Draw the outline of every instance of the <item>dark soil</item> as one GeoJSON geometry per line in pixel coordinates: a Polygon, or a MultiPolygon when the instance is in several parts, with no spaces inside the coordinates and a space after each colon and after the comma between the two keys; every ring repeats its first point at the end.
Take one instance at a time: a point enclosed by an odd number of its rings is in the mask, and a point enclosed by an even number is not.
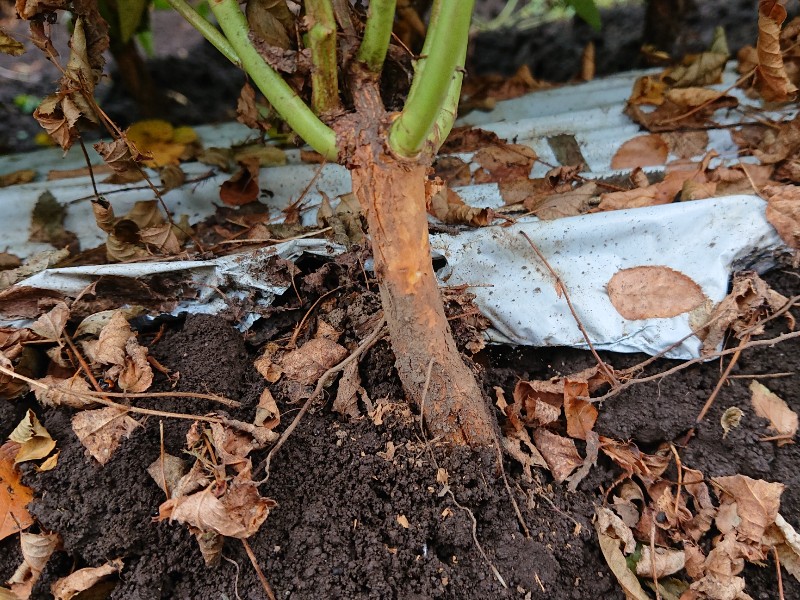
{"type": "MultiPolygon", "coordinates": [[[[279,503],[250,544],[278,598],[451,598],[461,600],[522,597],[586,600],[625,598],[599,552],[591,518],[619,471],[604,457],[573,494],[539,471],[534,482],[525,482],[516,463],[505,461],[511,487],[533,537],[526,539],[515,517],[493,453],[475,455],[464,449],[452,453],[421,438],[416,416],[404,405],[387,343],[382,341],[361,360],[361,376],[372,401],[389,403],[381,423],[366,417],[350,421],[330,411],[330,402],[311,411],[277,456],[262,492],[279,503]],[[473,542],[471,518],[437,482],[437,467],[446,469],[455,499],[475,515],[477,539],[509,587],[503,588],[473,542]],[[400,515],[408,519],[408,529],[397,522],[400,515]]],[[[43,528],[62,533],[65,548],[50,561],[33,597],[47,598],[50,583],[74,569],[121,557],[126,564],[112,599],[235,598],[265,597],[240,541],[227,540],[224,561],[215,569],[206,568],[195,541],[183,525],[152,522],[164,495],[145,470],[160,455],[159,419],[148,417],[103,468],[88,456],[70,428],[70,410],[36,409],[61,450],[58,469],[37,475],[29,469],[25,479],[37,491],[32,511],[43,528]]],[[[767,433],[766,422],[751,414],[747,379],[736,378],[726,385],[695,436],[681,452],[683,464],[711,476],[741,474],[786,484],[780,511],[794,521],[800,512],[800,452],[795,444],[780,448],[758,440],[767,433]],[[741,426],[723,439],[719,418],[732,405],[746,412],[741,426]]],[[[159,361],[181,375],[177,390],[220,393],[243,401],[243,408],[230,411],[230,416],[250,421],[264,381],[251,365],[258,349],[249,343],[261,334],[242,335],[222,317],[196,316],[171,326],[151,350],[159,361]]],[[[635,441],[646,452],[664,441],[678,442],[692,424],[719,377],[720,364],[713,360],[652,384],[639,385],[603,405],[596,429],[603,435],[635,441]]],[[[332,265],[307,260],[299,292],[308,296],[301,308],[292,290],[274,309],[283,316],[271,337],[283,340],[325,286],[343,286],[325,315],[346,331],[343,343],[350,344],[370,333],[366,325],[377,304],[376,296],[356,283],[358,259],[347,254],[332,265]]],[[[575,350],[496,347],[474,357],[486,393],[501,385],[509,397],[516,381],[573,372],[594,364],[590,353],[575,350]]],[[[800,342],[792,341],[776,347],[747,351],[733,371],[736,375],[800,371],[800,342]]],[[[748,592],[756,599],[777,597],[774,566],[747,568],[748,592]]],[[[183,399],[142,401],[141,406],[199,414],[219,409],[209,402],[183,399]]],[[[165,451],[180,455],[189,421],[164,419],[165,451]]],[[[798,375],[763,380],[798,411],[798,375]]],[[[15,537],[0,543],[0,580],[9,577],[20,560],[15,537]]],[[[798,294],[800,283],[796,272],[774,271],[767,280],[784,295],[798,294]]],[[[5,437],[28,405],[1,403],[0,434],[5,437]]],[[[285,427],[299,407],[288,402],[288,390],[279,383],[272,386],[285,427]]],[[[605,354],[604,359],[619,368],[636,363],[644,356],[605,354]]],[[[799,582],[784,575],[785,598],[800,598],[799,582]]],[[[652,369],[662,370],[676,363],[660,360],[652,369]]],[[[157,388],[170,389],[162,375],[157,388]]],[[[144,332],[142,340],[153,339],[154,332],[144,332]]]]}

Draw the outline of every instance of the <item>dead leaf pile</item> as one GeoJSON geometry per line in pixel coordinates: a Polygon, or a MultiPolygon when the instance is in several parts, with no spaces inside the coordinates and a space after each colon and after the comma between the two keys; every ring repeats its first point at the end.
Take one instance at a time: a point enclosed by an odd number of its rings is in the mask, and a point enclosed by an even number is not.
{"type": "MultiPolygon", "coordinates": [[[[273,500],[261,496],[256,482],[252,481],[252,464],[249,455],[251,451],[263,448],[264,444],[250,436],[217,423],[203,424],[195,422],[187,434],[187,453],[197,458],[190,467],[177,457],[165,453],[149,466],[148,472],[169,498],[159,508],[158,520],[174,520],[186,524],[197,540],[207,565],[219,563],[225,537],[244,539],[256,533],[276,504],[273,500]]],[[[262,410],[278,410],[265,402],[261,402],[262,410]]]]}

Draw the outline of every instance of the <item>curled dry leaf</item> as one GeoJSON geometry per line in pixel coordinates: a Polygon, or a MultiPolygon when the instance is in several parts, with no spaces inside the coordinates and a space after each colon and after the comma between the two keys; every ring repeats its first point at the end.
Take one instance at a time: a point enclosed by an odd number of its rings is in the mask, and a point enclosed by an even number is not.
{"type": "Polygon", "coordinates": [[[756,87],[766,101],[785,101],[790,99],[798,90],[789,79],[784,63],[780,42],[781,26],[787,15],[786,8],[777,0],[760,0],[759,4],[757,54],[758,59],[756,87]]]}
{"type": "Polygon", "coordinates": [[[573,380],[567,377],[564,382],[564,410],[567,422],[567,434],[576,439],[586,440],[588,435],[592,431],[598,416],[598,411],[594,404],[580,398],[589,396],[589,383],[585,380],[573,380]]]}
{"type": "Polygon", "coordinates": [[[751,401],[757,415],[768,420],[771,427],[781,439],[777,440],[779,446],[792,443],[798,429],[798,416],[788,405],[784,400],[772,392],[764,385],[755,380],[750,383],[751,401]]]}
{"type": "Polygon", "coordinates": [[[330,368],[342,361],[348,354],[347,349],[335,342],[325,338],[315,338],[307,342],[302,346],[284,356],[281,361],[282,369],[287,378],[305,385],[312,385],[330,368]]]}
{"type": "Polygon", "coordinates": [[[255,414],[254,423],[257,427],[266,427],[272,430],[280,424],[280,413],[278,409],[277,404],[269,388],[265,388],[261,393],[255,414]]]}
{"type": "Polygon", "coordinates": [[[223,536],[243,539],[252,536],[266,519],[270,509],[277,505],[273,500],[260,496],[255,483],[247,480],[236,478],[227,487],[220,498],[215,495],[213,485],[191,495],[171,499],[162,504],[159,509],[159,520],[171,519],[187,524],[201,531],[211,531],[223,536]]]}
{"type": "Polygon", "coordinates": [[[776,517],[775,524],[769,527],[765,533],[763,541],[765,545],[774,547],[778,554],[781,565],[786,570],[800,582],[800,536],[786,519],[779,513],[776,517]]]}
{"type": "Polygon", "coordinates": [[[641,558],[636,564],[636,574],[643,578],[650,578],[654,577],[660,579],[666,576],[671,575],[683,569],[685,565],[685,555],[684,551],[660,547],[655,547],[655,557],[653,558],[650,546],[643,546],[641,558]]]}
{"type": "Polygon", "coordinates": [[[572,439],[560,436],[542,428],[538,428],[533,432],[535,445],[543,457],[556,482],[561,483],[576,469],[582,465],[583,460],[578,453],[575,443],[572,439]]]}
{"type": "Polygon", "coordinates": [[[15,442],[7,442],[0,447],[0,541],[29,527],[33,524],[33,520],[26,507],[33,498],[33,491],[22,483],[20,474],[15,465],[15,457],[20,446],[15,442]]]}
{"type": "Polygon", "coordinates": [[[229,179],[222,183],[220,190],[220,198],[222,202],[229,206],[240,206],[256,201],[260,193],[259,182],[259,175],[260,161],[256,158],[250,157],[239,161],[239,170],[229,179]]]}
{"type": "Polygon", "coordinates": [[[545,469],[549,469],[547,463],[542,455],[533,443],[527,430],[521,426],[505,433],[502,440],[504,449],[522,466],[523,472],[527,481],[532,481],[532,467],[538,467],[545,469]]]}
{"type": "Polygon", "coordinates": [[[52,309],[37,319],[30,327],[32,331],[45,340],[54,341],[58,341],[61,337],[70,315],[70,311],[65,302],[58,302],[52,309]]]}
{"type": "Polygon", "coordinates": [[[20,446],[15,457],[15,464],[35,460],[39,460],[48,456],[56,446],[56,443],[38,419],[32,410],[28,410],[25,416],[9,436],[10,440],[20,444],[20,446]]]}
{"type": "Polygon", "coordinates": [[[465,224],[480,227],[489,225],[494,217],[494,213],[491,209],[468,206],[457,193],[438,180],[426,182],[426,194],[428,198],[428,209],[431,214],[444,223],[449,224],[465,224]]]}
{"type": "Polygon", "coordinates": [[[766,186],[762,191],[767,200],[766,218],[775,229],[786,244],[795,250],[800,250],[800,186],[789,185],[785,186],[766,186]]]}
{"type": "Polygon", "coordinates": [[[663,80],[672,87],[682,87],[705,86],[721,83],[723,70],[730,55],[723,27],[717,27],[709,50],[699,54],[687,56],[681,64],[666,70],[662,76],[663,80]]]}
{"type": "Polygon", "coordinates": [[[600,449],[610,458],[629,476],[636,475],[648,488],[661,477],[671,461],[671,454],[669,449],[660,449],[657,453],[652,455],[641,452],[637,446],[631,442],[626,443],[600,436],[600,449]]]}
{"type": "Polygon", "coordinates": [[[82,592],[88,590],[99,582],[106,579],[111,576],[120,573],[123,567],[123,561],[120,559],[115,559],[100,566],[81,569],[74,572],[68,576],[57,580],[51,587],[51,592],[54,596],[56,600],[70,600],[82,592]]]}
{"type": "Polygon", "coordinates": [[[127,411],[114,407],[108,407],[100,409],[82,411],[72,417],[72,428],[78,438],[91,455],[102,465],[106,464],[111,458],[124,437],[129,437],[139,424],[136,420],[127,415],[127,411]]]}
{"type": "Polygon", "coordinates": [[[16,40],[3,29],[0,26],[0,53],[7,54],[13,56],[19,56],[25,52],[25,49],[23,44],[16,40]]]}
{"type": "Polygon", "coordinates": [[[607,291],[610,301],[619,314],[625,318],[631,320],[654,318],[670,318],[690,311],[702,305],[706,300],[706,296],[699,285],[689,277],[680,272],[664,266],[642,266],[617,271],[607,285],[607,291]]]}
{"type": "Polygon", "coordinates": [[[22,563],[8,581],[16,599],[26,599],[30,597],[33,587],[40,577],[51,555],[61,544],[60,535],[56,533],[46,534],[33,534],[24,532],[19,535],[23,559],[22,563]]]}
{"type": "MultiPolygon", "coordinates": [[[[710,324],[699,335],[703,341],[701,353],[705,355],[712,353],[721,345],[729,328],[737,337],[747,330],[753,335],[762,334],[763,328],[752,329],[753,324],[782,308],[789,300],[772,289],[755,272],[745,271],[734,274],[731,292],[716,306],[705,321],[710,324]]],[[[786,319],[790,329],[794,328],[794,319],[790,312],[786,312],[786,319]]],[[[703,324],[699,323],[697,327],[692,326],[696,329],[703,324]]]]}
{"type": "Polygon", "coordinates": [[[116,380],[119,387],[125,391],[137,393],[146,391],[151,385],[153,378],[152,369],[147,359],[147,350],[138,344],[136,337],[123,313],[118,311],[111,318],[101,331],[97,343],[92,350],[90,357],[94,362],[111,366],[106,375],[116,380]]]}
{"type": "Polygon", "coordinates": [[[36,386],[33,390],[38,401],[44,406],[66,406],[77,409],[83,409],[94,405],[94,401],[84,393],[91,391],[87,382],[81,377],[76,376],[68,379],[60,379],[49,375],[36,381],[48,386],[47,390],[36,386]]]}
{"type": "Polygon", "coordinates": [[[737,537],[741,540],[746,540],[753,544],[760,544],[765,531],[768,527],[774,523],[780,506],[780,497],[785,487],[782,483],[755,480],[743,475],[712,478],[713,484],[718,488],[722,505],[730,505],[735,503],[735,511],[739,521],[736,527],[737,537]]]}
{"type": "Polygon", "coordinates": [[[651,600],[648,595],[641,586],[637,577],[628,567],[625,555],[633,553],[636,547],[636,543],[632,532],[622,520],[610,510],[604,507],[597,507],[596,512],[596,518],[595,525],[601,550],[606,562],[628,598],[635,600],[651,600]]]}
{"type": "Polygon", "coordinates": [[[347,365],[339,381],[337,393],[336,397],[331,408],[336,412],[354,418],[360,417],[360,412],[358,406],[358,393],[364,391],[361,382],[358,361],[354,361],[347,365]]]}

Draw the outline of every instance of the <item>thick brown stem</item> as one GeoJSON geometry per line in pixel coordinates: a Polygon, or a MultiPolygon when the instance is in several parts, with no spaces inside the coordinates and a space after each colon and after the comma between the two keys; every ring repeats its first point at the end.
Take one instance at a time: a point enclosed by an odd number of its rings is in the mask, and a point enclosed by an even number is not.
{"type": "Polygon", "coordinates": [[[495,423],[473,374],[463,361],[452,336],[444,311],[439,288],[432,268],[425,203],[426,166],[373,153],[367,145],[357,150],[358,156],[352,171],[353,190],[367,214],[375,264],[386,321],[390,334],[398,372],[408,395],[420,407],[430,434],[453,443],[480,446],[493,445],[495,438],[495,423]]]}

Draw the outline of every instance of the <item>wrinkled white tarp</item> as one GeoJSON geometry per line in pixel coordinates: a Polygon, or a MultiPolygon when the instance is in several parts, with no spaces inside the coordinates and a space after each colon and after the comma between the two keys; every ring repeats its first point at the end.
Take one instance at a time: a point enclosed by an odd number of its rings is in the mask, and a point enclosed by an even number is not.
{"type": "MultiPolygon", "coordinates": [[[[544,222],[529,217],[510,227],[495,226],[432,236],[433,249],[447,259],[447,265],[439,274],[446,285],[471,285],[479,307],[492,321],[491,341],[535,345],[586,347],[564,299],[557,296],[551,276],[519,232],[527,232],[563,280],[576,310],[594,345],[607,350],[659,353],[690,333],[687,314],[667,319],[625,320],[613,309],[604,287],[616,270],[636,266],[667,266],[692,278],[715,303],[724,297],[732,271],[752,267],[765,270],[773,253],[782,246],[777,235],[764,218],[765,203],[756,196],[731,197],[588,215],[544,222]]],[[[588,178],[611,175],[610,160],[621,145],[642,132],[622,112],[638,71],[588,83],[539,92],[523,98],[500,102],[492,113],[471,113],[461,123],[478,125],[510,141],[531,145],[546,164],[558,164],[549,142],[554,135],[573,135],[586,161],[588,178]]],[[[179,261],[53,269],[27,280],[22,284],[73,292],[105,273],[137,278],[163,270],[180,271],[200,286],[198,300],[181,304],[175,312],[218,312],[226,303],[207,286],[220,287],[231,299],[257,288],[259,304],[267,304],[286,289],[260,278],[259,261],[276,253],[290,259],[299,251],[333,252],[337,250],[323,240],[300,240],[260,251],[208,261],[179,261]]],[[[92,190],[88,176],[53,182],[38,182],[0,189],[2,249],[24,258],[50,246],[27,241],[31,210],[42,191],[48,190],[67,208],[66,228],[76,234],[83,249],[102,244],[105,236],[96,228],[91,210],[92,190]]],[[[301,163],[298,152],[288,152],[286,166],[266,168],[260,174],[261,187],[273,193],[267,203],[272,217],[280,218],[281,210],[300,197],[320,166],[301,163]]],[[[169,192],[164,199],[176,216],[187,214],[193,224],[211,215],[219,204],[218,185],[230,176],[223,174],[169,192]]],[[[83,158],[73,151],[62,161],[60,152],[47,150],[35,153],[0,158],[0,173],[22,168],[35,168],[41,171],[81,167],[83,158]]],[[[349,175],[341,166],[325,165],[304,198],[307,207],[316,207],[323,192],[332,198],[350,191],[349,175]]],[[[99,184],[100,191],[113,205],[117,215],[124,215],[136,201],[153,199],[147,186],[115,186],[99,184]]],[[[197,128],[205,146],[226,146],[246,139],[253,134],[238,124],[197,128]]],[[[504,203],[494,183],[456,189],[470,205],[498,208],[504,203]]],[[[721,155],[716,161],[739,160],[727,127],[709,132],[709,147],[721,155]]],[[[667,356],[685,358],[697,355],[699,341],[692,337],[671,350],[667,356]]],[[[183,164],[188,180],[210,170],[205,164],[183,164]]],[[[719,111],[715,118],[720,124],[741,121],[741,112],[719,111]]],[[[315,223],[315,210],[303,212],[303,224],[315,223]]],[[[538,162],[531,176],[542,176],[548,167],[538,162]]],[[[721,88],[735,81],[735,74],[728,73],[721,88]]],[[[242,324],[248,327],[258,315],[249,315],[242,324]]],[[[734,89],[743,104],[752,102],[734,89]]]]}

